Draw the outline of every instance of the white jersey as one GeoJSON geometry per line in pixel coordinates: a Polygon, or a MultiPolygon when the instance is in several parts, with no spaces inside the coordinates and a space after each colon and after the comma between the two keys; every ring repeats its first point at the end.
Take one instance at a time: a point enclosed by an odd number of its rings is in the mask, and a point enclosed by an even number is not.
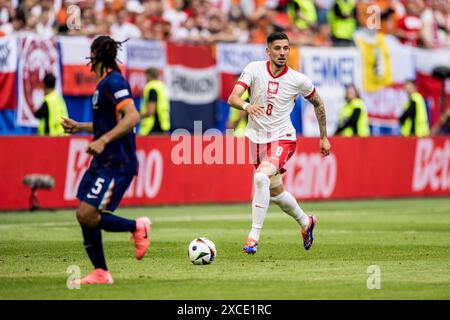
{"type": "Polygon", "coordinates": [[[290,116],[294,106],[296,98],[300,95],[308,98],[314,94],[315,90],[314,86],[311,81],[307,76],[296,71],[287,66],[278,76],[272,75],[269,67],[270,61],[256,61],[248,64],[240,76],[238,83],[248,89],[250,96],[250,104],[255,105],[261,105],[264,109],[264,114],[256,119],[249,118],[246,130],[246,135],[252,142],[259,143],[266,143],[279,140],[296,140],[296,131],[291,121],[290,116]]]}

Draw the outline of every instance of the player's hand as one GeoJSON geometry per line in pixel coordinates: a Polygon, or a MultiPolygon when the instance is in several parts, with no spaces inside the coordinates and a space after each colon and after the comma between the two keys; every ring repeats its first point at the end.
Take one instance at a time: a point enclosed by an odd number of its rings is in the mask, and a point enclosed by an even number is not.
{"type": "Polygon", "coordinates": [[[328,156],[330,153],[331,146],[327,138],[328,137],[323,137],[325,138],[321,138],[320,143],[320,152],[323,157],[328,156]]]}
{"type": "Polygon", "coordinates": [[[78,122],[74,120],[66,118],[62,118],[63,120],[61,123],[65,133],[69,133],[72,134],[76,133],[80,131],[80,126],[78,122]]]}
{"type": "Polygon", "coordinates": [[[249,105],[246,110],[250,116],[250,117],[254,119],[254,118],[258,118],[264,114],[264,108],[260,105],[249,105]]]}
{"type": "Polygon", "coordinates": [[[96,156],[100,155],[103,151],[106,145],[106,142],[101,138],[97,139],[99,140],[95,140],[90,143],[86,151],[89,154],[96,156]]]}

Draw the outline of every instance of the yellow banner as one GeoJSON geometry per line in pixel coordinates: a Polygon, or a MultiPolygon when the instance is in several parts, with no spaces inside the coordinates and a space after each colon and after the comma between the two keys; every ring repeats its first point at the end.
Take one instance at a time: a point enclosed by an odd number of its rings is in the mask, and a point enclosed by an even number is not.
{"type": "Polygon", "coordinates": [[[385,40],[385,36],[378,32],[375,38],[375,43],[369,42],[361,38],[357,38],[357,43],[360,48],[362,56],[363,72],[363,87],[366,92],[374,92],[393,84],[392,69],[391,61],[387,44],[385,40]]]}

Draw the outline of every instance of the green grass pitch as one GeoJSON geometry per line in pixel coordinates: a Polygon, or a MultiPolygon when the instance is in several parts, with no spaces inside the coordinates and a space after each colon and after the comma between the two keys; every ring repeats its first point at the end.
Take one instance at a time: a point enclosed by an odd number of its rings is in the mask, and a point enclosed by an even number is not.
{"type": "Polygon", "coordinates": [[[153,220],[150,251],[142,261],[135,261],[133,247],[128,234],[103,232],[104,247],[108,265],[115,281],[113,285],[84,286],[70,291],[67,287],[67,268],[72,265],[80,266],[83,276],[92,269],[82,245],[81,231],[76,222],[73,211],[0,213],[0,299],[212,299],[216,300],[239,299],[450,299],[450,198],[323,202],[306,202],[301,204],[306,212],[313,212],[318,218],[314,245],[308,252],[303,249],[296,222],[272,204],[267,216],[256,256],[249,256],[241,252],[251,224],[250,204],[131,208],[119,208],[117,214],[130,218],[146,215],[153,220]],[[190,241],[197,236],[207,237],[215,242],[218,252],[217,260],[211,265],[200,266],[192,265],[187,257],[187,248],[190,241]],[[380,289],[367,289],[368,278],[375,276],[367,271],[372,264],[379,267],[380,289]]]}

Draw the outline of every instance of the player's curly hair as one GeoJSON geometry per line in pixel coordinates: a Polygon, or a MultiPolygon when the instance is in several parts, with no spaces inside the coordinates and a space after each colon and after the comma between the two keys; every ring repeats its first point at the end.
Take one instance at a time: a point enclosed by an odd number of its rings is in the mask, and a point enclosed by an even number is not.
{"type": "Polygon", "coordinates": [[[111,69],[121,72],[118,65],[117,54],[123,43],[127,41],[128,39],[122,42],[116,41],[109,36],[102,35],[98,37],[92,42],[90,50],[91,50],[91,57],[89,57],[90,61],[87,65],[91,64],[91,71],[94,71],[98,64],[101,63],[101,68],[100,72],[102,75],[106,72],[111,69]]]}

